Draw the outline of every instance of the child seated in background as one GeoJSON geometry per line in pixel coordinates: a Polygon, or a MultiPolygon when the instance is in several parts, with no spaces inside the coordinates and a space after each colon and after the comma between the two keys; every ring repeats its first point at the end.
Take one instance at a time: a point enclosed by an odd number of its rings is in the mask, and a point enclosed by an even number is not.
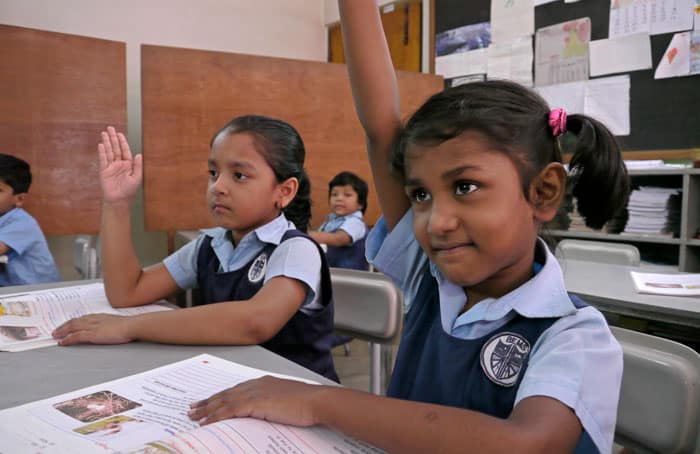
{"type": "Polygon", "coordinates": [[[29,164],[23,160],[8,154],[0,154],[0,255],[7,256],[7,263],[0,271],[0,286],[24,285],[60,281],[61,279],[45,238],[36,220],[22,208],[30,186],[32,177],[29,164]]]}
{"type": "Polygon", "coordinates": [[[329,183],[329,203],[331,211],[327,219],[317,231],[308,232],[317,242],[328,245],[326,254],[329,266],[334,267],[362,270],[367,270],[368,266],[365,257],[365,239],[367,232],[367,227],[363,220],[363,215],[367,207],[368,186],[366,182],[353,173],[345,171],[336,175],[329,183]]]}

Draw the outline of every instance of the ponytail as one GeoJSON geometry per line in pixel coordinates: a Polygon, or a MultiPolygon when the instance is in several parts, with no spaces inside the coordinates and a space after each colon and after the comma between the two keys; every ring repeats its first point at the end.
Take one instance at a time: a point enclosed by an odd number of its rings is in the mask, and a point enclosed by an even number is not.
{"type": "Polygon", "coordinates": [[[578,210],[589,227],[599,229],[621,209],[626,205],[629,193],[629,177],[617,141],[609,130],[600,122],[584,115],[574,114],[567,117],[566,129],[576,137],[573,147],[573,155],[569,164],[571,192],[577,200],[578,210]]]}
{"type": "Polygon", "coordinates": [[[296,195],[289,204],[282,211],[289,221],[293,222],[297,229],[304,232],[307,232],[311,215],[311,199],[310,195],[311,189],[310,181],[304,169],[303,168],[297,177],[298,181],[298,189],[296,195]]]}

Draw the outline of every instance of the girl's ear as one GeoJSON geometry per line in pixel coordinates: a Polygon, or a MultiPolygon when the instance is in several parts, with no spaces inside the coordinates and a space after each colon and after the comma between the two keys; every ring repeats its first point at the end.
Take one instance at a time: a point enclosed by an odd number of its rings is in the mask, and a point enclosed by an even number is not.
{"type": "Polygon", "coordinates": [[[16,208],[20,208],[24,204],[26,193],[20,193],[14,195],[14,205],[16,208]]]}
{"type": "Polygon", "coordinates": [[[291,177],[281,183],[278,183],[277,187],[278,191],[277,199],[276,204],[280,209],[283,209],[289,205],[296,195],[299,187],[299,183],[297,177],[291,177]]]}
{"type": "Polygon", "coordinates": [[[535,177],[530,186],[530,200],[534,208],[533,212],[536,220],[542,223],[546,223],[554,218],[565,195],[566,185],[566,171],[562,164],[557,162],[552,162],[543,168],[541,172],[535,177]]]}

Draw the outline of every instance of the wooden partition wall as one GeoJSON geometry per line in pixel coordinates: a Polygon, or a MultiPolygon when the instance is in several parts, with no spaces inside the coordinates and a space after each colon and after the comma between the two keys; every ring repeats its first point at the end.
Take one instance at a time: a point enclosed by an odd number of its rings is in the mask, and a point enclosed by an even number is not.
{"type": "Polygon", "coordinates": [[[99,187],[96,150],[100,132],[109,123],[125,131],[126,125],[126,64],[124,43],[4,25],[0,25],[0,153],[11,154],[26,160],[32,168],[33,181],[25,207],[39,222],[46,235],[93,233],[99,232],[101,192],[99,187]]]}
{"type": "MultiPolygon", "coordinates": [[[[232,118],[243,114],[260,114],[276,117],[291,123],[300,132],[307,149],[306,168],[312,183],[313,210],[312,227],[318,227],[328,213],[327,186],[331,177],[343,170],[353,171],[368,181],[370,190],[366,220],[369,224],[375,223],[380,213],[367,159],[364,136],[354,109],[345,65],[155,46],[142,46],[142,81],[145,220],[147,229],[166,231],[193,229],[213,225],[205,201],[209,144],[213,134],[232,118]]],[[[428,96],[443,89],[442,77],[400,71],[399,80],[404,116],[416,109],[428,96]]]]}

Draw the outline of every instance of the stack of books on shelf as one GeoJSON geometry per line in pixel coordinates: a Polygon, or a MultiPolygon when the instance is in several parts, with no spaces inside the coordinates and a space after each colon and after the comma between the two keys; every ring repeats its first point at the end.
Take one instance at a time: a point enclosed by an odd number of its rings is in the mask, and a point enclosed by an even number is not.
{"type": "Polygon", "coordinates": [[[675,161],[653,160],[625,160],[624,163],[628,170],[664,169],[675,169],[692,167],[692,163],[689,161],[675,161]]]}
{"type": "Polygon", "coordinates": [[[648,187],[643,186],[631,192],[628,205],[629,218],[622,233],[626,234],[680,237],[681,190],[674,188],[648,187]]]}

